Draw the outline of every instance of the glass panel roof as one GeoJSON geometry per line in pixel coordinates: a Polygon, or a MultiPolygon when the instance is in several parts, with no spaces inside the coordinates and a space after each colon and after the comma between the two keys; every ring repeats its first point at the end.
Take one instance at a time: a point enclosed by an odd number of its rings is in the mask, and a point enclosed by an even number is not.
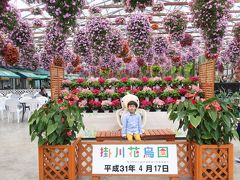
{"type": "MultiPolygon", "coordinates": [[[[89,6],[96,6],[100,7],[102,11],[101,14],[104,16],[109,18],[112,23],[117,16],[122,16],[126,17],[130,14],[124,11],[122,3],[114,4],[112,0],[87,0],[87,5],[83,10],[81,15],[78,19],[78,24],[83,27],[87,20],[90,16],[88,9],[89,6]]],[[[45,26],[51,18],[45,10],[42,15],[35,15],[31,14],[31,8],[39,7],[42,8],[45,6],[42,4],[32,4],[30,5],[23,0],[11,0],[10,3],[17,7],[17,8],[21,10],[21,15],[23,19],[30,22],[34,19],[43,19],[45,26]]],[[[172,5],[170,4],[164,7],[164,10],[159,14],[153,16],[153,21],[157,22],[161,26],[157,33],[166,34],[163,28],[162,21],[166,14],[174,10],[180,10],[187,13],[189,18],[191,16],[189,6],[187,5],[188,1],[186,0],[156,0],[155,3],[164,2],[181,2],[183,5],[172,5]]],[[[232,21],[229,22],[224,40],[224,44],[226,44],[232,39],[232,35],[231,31],[234,24],[235,23],[240,21],[240,3],[235,3],[233,8],[231,10],[232,17],[232,21]]],[[[34,35],[36,44],[42,45],[44,36],[45,27],[41,28],[33,28],[34,35]]],[[[188,27],[186,31],[192,34],[196,38],[194,39],[202,41],[200,31],[194,27],[192,23],[188,23],[188,27]]],[[[153,13],[150,7],[147,7],[143,13],[146,14],[152,15],[153,13]]],[[[124,33],[125,31],[125,26],[118,26],[124,33]]],[[[68,40],[68,45],[71,46],[71,42],[72,38],[70,37],[68,40]]],[[[136,11],[131,14],[137,13],[136,11]]]]}

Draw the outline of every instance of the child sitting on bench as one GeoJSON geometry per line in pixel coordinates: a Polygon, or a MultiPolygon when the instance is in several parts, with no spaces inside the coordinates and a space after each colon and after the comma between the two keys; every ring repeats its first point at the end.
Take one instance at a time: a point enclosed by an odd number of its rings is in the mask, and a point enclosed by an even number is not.
{"type": "Polygon", "coordinates": [[[131,101],[127,103],[128,112],[123,115],[122,120],[123,125],[122,132],[122,136],[127,138],[128,141],[133,141],[133,137],[134,137],[136,141],[141,141],[140,133],[141,134],[143,133],[141,121],[141,115],[138,113],[136,113],[136,109],[138,106],[136,102],[135,101],[131,101]]]}

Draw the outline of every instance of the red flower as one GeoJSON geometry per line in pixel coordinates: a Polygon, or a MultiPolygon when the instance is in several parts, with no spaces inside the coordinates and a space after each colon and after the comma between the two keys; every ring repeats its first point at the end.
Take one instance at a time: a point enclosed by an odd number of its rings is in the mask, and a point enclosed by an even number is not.
{"type": "Polygon", "coordinates": [[[131,91],[132,94],[135,94],[139,92],[141,90],[138,88],[133,88],[131,91]]]}
{"type": "Polygon", "coordinates": [[[73,101],[68,101],[69,105],[71,105],[71,106],[75,104],[75,102],[73,101]]]}
{"type": "Polygon", "coordinates": [[[190,93],[186,93],[185,96],[186,98],[191,99],[195,97],[195,94],[190,93]]]}
{"type": "Polygon", "coordinates": [[[63,100],[62,99],[58,99],[57,103],[59,104],[63,103],[63,100]]]}
{"type": "Polygon", "coordinates": [[[70,130],[67,132],[67,136],[70,137],[72,136],[72,130],[70,130]]]}
{"type": "Polygon", "coordinates": [[[210,104],[214,107],[215,107],[216,110],[219,111],[221,110],[221,108],[220,104],[216,101],[214,102],[213,102],[210,104]]]}
{"type": "Polygon", "coordinates": [[[192,99],[192,103],[193,105],[197,104],[197,101],[194,99],[192,99]]]}
{"type": "Polygon", "coordinates": [[[185,95],[187,93],[187,89],[183,88],[181,88],[180,87],[179,92],[181,95],[185,95]]]}
{"type": "Polygon", "coordinates": [[[104,84],[105,80],[106,79],[100,78],[99,77],[98,81],[100,84],[104,84]]]}
{"type": "Polygon", "coordinates": [[[125,83],[129,80],[128,79],[127,77],[123,78],[120,80],[124,83],[125,83]]]}
{"type": "Polygon", "coordinates": [[[100,92],[101,91],[97,89],[93,89],[92,92],[94,95],[98,95],[100,92]]]}
{"type": "Polygon", "coordinates": [[[172,77],[171,76],[167,76],[163,78],[165,79],[163,80],[168,81],[172,81],[172,77]]]}
{"type": "Polygon", "coordinates": [[[63,116],[61,119],[62,124],[64,124],[65,120],[63,116]]]}
{"type": "Polygon", "coordinates": [[[78,84],[79,83],[83,83],[85,80],[82,78],[78,78],[80,79],[77,79],[78,84]]]}
{"type": "Polygon", "coordinates": [[[149,81],[149,78],[145,77],[143,77],[142,80],[145,84],[146,83],[149,81]]]}
{"type": "Polygon", "coordinates": [[[143,108],[143,109],[147,107],[152,106],[152,102],[147,100],[142,100],[141,103],[141,108],[143,108]]]}
{"type": "Polygon", "coordinates": [[[198,81],[200,79],[196,76],[193,76],[189,78],[191,81],[198,81]]]}
{"type": "Polygon", "coordinates": [[[193,125],[190,123],[188,126],[189,129],[193,129],[193,125]]]}
{"type": "Polygon", "coordinates": [[[70,91],[72,92],[71,93],[75,94],[80,92],[80,90],[78,89],[74,89],[70,91]]]}
{"type": "Polygon", "coordinates": [[[125,93],[126,92],[126,88],[124,87],[120,87],[122,88],[118,88],[117,91],[119,93],[125,93]]]}
{"type": "Polygon", "coordinates": [[[116,107],[120,106],[120,100],[118,99],[116,99],[112,101],[112,106],[116,107]]]}
{"type": "Polygon", "coordinates": [[[175,104],[176,100],[170,97],[169,97],[165,100],[165,104],[175,104]]]}

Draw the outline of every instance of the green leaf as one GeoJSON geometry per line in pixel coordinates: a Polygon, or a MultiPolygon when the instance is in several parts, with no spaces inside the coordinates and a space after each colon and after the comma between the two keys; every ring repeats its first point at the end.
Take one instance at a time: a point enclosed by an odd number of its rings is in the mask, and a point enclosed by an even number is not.
{"type": "Polygon", "coordinates": [[[232,130],[232,132],[233,136],[237,138],[238,140],[239,138],[239,136],[237,131],[236,130],[232,130]]]}
{"type": "Polygon", "coordinates": [[[231,119],[230,119],[226,116],[222,115],[224,116],[222,117],[224,122],[225,123],[227,127],[231,127],[231,121],[230,123],[231,119]]]}
{"type": "Polygon", "coordinates": [[[57,129],[58,123],[56,123],[48,125],[47,130],[47,136],[49,136],[51,134],[57,129]]]}
{"type": "Polygon", "coordinates": [[[48,139],[50,143],[54,142],[55,141],[57,137],[56,133],[52,133],[49,137],[48,139]]]}
{"type": "Polygon", "coordinates": [[[208,121],[204,120],[206,121],[203,121],[204,125],[208,131],[209,132],[211,132],[211,128],[208,121]]]}
{"type": "Polygon", "coordinates": [[[189,118],[189,120],[191,123],[195,128],[199,125],[201,121],[201,117],[199,116],[195,117],[192,115],[188,116],[189,118]]]}
{"type": "Polygon", "coordinates": [[[70,127],[72,127],[74,123],[74,118],[71,114],[71,116],[68,116],[67,119],[69,126],[70,127]]]}
{"type": "Polygon", "coordinates": [[[31,138],[31,142],[34,141],[35,137],[36,139],[37,133],[35,131],[33,134],[32,132],[31,138]]]}
{"type": "Polygon", "coordinates": [[[211,110],[208,111],[209,115],[213,121],[214,123],[216,121],[217,117],[217,111],[211,110]]]}
{"type": "Polygon", "coordinates": [[[185,111],[181,111],[178,115],[177,120],[181,120],[186,114],[185,111]]]}

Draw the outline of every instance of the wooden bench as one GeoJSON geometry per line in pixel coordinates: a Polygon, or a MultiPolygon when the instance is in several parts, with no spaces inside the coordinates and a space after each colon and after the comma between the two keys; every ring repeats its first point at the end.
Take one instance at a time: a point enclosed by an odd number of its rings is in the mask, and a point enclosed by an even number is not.
{"type": "MultiPolygon", "coordinates": [[[[175,134],[172,130],[168,129],[153,129],[149,130],[145,130],[144,134],[141,135],[141,139],[144,140],[159,140],[174,141],[175,139],[175,134]]],[[[96,135],[96,139],[97,141],[112,140],[122,140],[126,139],[121,136],[121,131],[119,130],[117,131],[97,131],[96,135]]]]}

